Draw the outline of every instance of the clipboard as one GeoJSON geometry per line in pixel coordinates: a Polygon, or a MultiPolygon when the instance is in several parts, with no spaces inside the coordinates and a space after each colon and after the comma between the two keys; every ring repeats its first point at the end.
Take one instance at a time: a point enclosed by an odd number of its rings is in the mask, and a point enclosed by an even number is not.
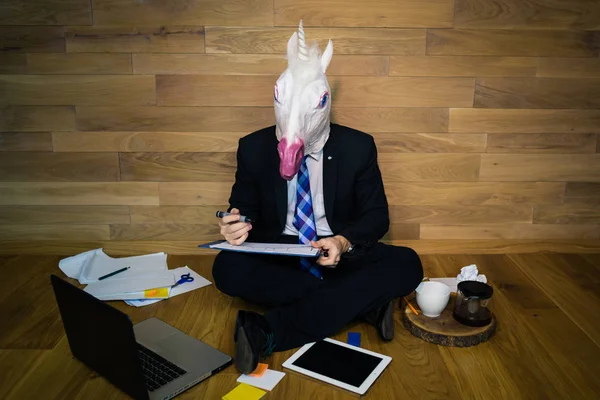
{"type": "Polygon", "coordinates": [[[240,245],[235,246],[228,243],[224,240],[216,241],[204,244],[198,245],[199,248],[206,248],[216,250],[230,251],[246,253],[263,254],[303,257],[320,257],[320,250],[309,245],[301,244],[264,243],[245,242],[240,245]]]}

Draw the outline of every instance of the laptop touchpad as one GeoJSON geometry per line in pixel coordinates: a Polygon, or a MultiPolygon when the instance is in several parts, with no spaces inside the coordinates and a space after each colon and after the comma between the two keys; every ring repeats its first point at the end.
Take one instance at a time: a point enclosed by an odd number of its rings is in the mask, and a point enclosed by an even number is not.
{"type": "Polygon", "coordinates": [[[171,358],[173,362],[189,366],[190,363],[195,364],[194,360],[198,357],[199,353],[204,346],[199,345],[197,341],[189,342],[185,336],[174,333],[155,342],[153,346],[167,357],[171,358]]]}

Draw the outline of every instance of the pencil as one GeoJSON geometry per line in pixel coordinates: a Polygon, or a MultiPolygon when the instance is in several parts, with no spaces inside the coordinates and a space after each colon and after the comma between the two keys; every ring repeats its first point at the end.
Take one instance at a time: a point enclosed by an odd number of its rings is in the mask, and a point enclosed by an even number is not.
{"type": "Polygon", "coordinates": [[[98,280],[102,280],[104,279],[112,276],[122,272],[125,271],[131,267],[126,267],[121,269],[120,269],[106,275],[99,277],[98,280]]]}
{"type": "Polygon", "coordinates": [[[419,315],[418,311],[415,309],[406,297],[404,297],[404,299],[408,305],[415,315],[419,315]]]}

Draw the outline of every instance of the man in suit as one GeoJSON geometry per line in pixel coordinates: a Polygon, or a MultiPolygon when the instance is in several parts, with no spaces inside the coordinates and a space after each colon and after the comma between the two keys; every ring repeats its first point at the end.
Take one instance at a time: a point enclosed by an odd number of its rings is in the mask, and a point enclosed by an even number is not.
{"type": "Polygon", "coordinates": [[[227,294],[269,307],[265,315],[242,310],[238,313],[234,335],[236,343],[235,365],[241,373],[252,373],[261,358],[273,352],[286,350],[333,335],[350,322],[361,319],[374,324],[382,340],[391,341],[394,333],[393,300],[411,293],[422,280],[423,272],[419,257],[412,249],[388,245],[378,242],[390,228],[388,206],[377,158],[377,148],[371,135],[329,121],[329,87],[324,75],[332,53],[331,41],[322,56],[303,47],[303,32],[301,24],[299,35],[294,34],[288,43],[288,68],[279,79],[274,91],[277,125],[260,130],[240,139],[237,154],[237,170],[229,202],[231,214],[220,219],[221,234],[230,244],[239,245],[246,241],[289,243],[309,243],[322,252],[317,260],[286,256],[262,255],[225,251],[218,254],[213,267],[213,275],[217,288],[227,294]],[[252,223],[240,222],[240,213],[251,219],[252,223]]]}

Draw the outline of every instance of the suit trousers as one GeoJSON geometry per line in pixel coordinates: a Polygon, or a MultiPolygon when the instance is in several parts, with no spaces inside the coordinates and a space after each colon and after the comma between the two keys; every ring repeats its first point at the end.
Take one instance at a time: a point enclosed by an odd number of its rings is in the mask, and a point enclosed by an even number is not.
{"type": "Polygon", "coordinates": [[[275,351],[284,351],[336,334],[348,324],[369,312],[413,291],[423,279],[423,271],[419,256],[413,249],[377,243],[366,254],[354,259],[343,258],[335,268],[323,268],[323,280],[301,269],[298,257],[265,255],[222,251],[217,255],[213,267],[213,278],[218,289],[226,294],[268,307],[265,317],[273,332],[276,345],[275,351]]]}

